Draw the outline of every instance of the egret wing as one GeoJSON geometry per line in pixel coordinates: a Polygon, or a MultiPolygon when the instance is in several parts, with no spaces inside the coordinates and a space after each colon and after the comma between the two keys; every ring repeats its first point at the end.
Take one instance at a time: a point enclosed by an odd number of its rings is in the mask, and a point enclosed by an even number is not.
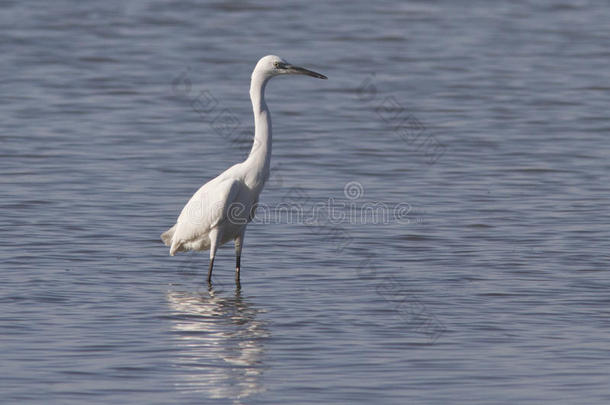
{"type": "Polygon", "coordinates": [[[178,250],[182,244],[208,234],[211,229],[215,227],[226,219],[228,210],[232,203],[235,201],[240,189],[243,185],[240,181],[230,178],[226,179],[213,180],[201,187],[191,198],[183,209],[177,221],[176,228],[172,238],[172,252],[178,250]]]}

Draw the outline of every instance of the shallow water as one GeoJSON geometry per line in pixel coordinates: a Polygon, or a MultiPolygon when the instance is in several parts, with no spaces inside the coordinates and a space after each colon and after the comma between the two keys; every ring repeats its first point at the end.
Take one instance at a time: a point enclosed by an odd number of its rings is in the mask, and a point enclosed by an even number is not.
{"type": "Polygon", "coordinates": [[[60,0],[0,3],[1,172],[0,301],[0,391],[6,403],[439,403],[608,403],[610,369],[608,303],[609,180],[608,9],[602,2],[522,1],[510,5],[503,2],[354,2],[345,6],[283,2],[281,9],[269,3],[215,2],[110,1],[94,3],[60,0]],[[171,258],[159,238],[197,187],[248,154],[253,124],[248,96],[249,75],[258,58],[270,52],[329,76],[328,82],[304,77],[275,79],[266,90],[274,127],[272,176],[261,198],[265,211],[248,229],[242,260],[242,290],[234,290],[232,245],[219,249],[212,291],[204,283],[208,254],[183,254],[171,258]],[[295,204],[302,209],[295,217],[281,216],[280,204],[295,204]],[[336,208],[331,217],[314,206],[336,208]]]}

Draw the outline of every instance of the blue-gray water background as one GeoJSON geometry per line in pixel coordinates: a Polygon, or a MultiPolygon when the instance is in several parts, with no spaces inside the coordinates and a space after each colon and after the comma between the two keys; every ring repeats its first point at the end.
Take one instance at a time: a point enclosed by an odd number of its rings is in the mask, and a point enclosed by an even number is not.
{"type": "Polygon", "coordinates": [[[0,6],[0,309],[0,391],[3,403],[115,404],[286,403],[460,403],[610,403],[609,155],[610,7],[603,1],[354,1],[339,5],[306,2],[109,1],[1,1],[0,6]],[[248,91],[250,73],[259,57],[271,53],[328,75],[328,82],[307,77],[276,78],[266,89],[274,126],[273,174],[260,200],[271,207],[286,201],[309,205],[334,199],[337,204],[409,207],[402,215],[383,222],[318,218],[317,224],[280,220],[249,225],[242,260],[242,291],[233,288],[233,246],[219,249],[212,292],[204,284],[208,253],[170,257],[158,234],[173,224],[183,204],[199,186],[245,156],[251,143],[252,120],[248,91]]]}

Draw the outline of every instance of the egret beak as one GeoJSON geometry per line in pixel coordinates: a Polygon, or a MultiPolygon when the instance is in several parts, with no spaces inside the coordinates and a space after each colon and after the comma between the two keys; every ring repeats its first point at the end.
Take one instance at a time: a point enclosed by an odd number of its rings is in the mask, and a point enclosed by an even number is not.
{"type": "Polygon", "coordinates": [[[327,79],[327,77],[323,75],[313,71],[301,67],[290,65],[286,65],[285,68],[287,73],[292,74],[299,74],[306,75],[317,78],[322,79],[327,79]]]}

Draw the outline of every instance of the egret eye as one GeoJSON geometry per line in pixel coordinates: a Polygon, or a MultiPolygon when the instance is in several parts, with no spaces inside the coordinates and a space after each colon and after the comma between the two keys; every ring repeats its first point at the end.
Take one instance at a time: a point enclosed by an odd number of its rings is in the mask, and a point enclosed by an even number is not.
{"type": "Polygon", "coordinates": [[[280,62],[276,61],[275,63],[274,61],[274,66],[275,68],[279,68],[280,66],[280,62]]]}

